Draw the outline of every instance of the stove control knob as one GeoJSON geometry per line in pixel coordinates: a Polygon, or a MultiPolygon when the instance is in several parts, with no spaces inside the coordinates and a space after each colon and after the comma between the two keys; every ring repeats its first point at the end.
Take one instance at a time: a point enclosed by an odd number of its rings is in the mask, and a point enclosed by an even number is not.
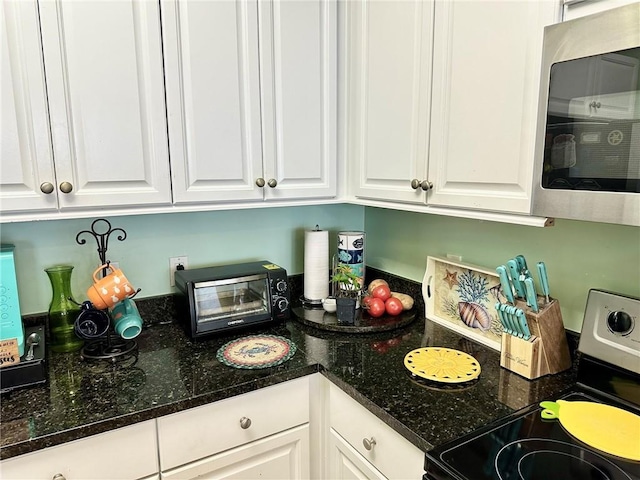
{"type": "Polygon", "coordinates": [[[632,317],[627,313],[623,311],[613,311],[609,313],[607,319],[607,323],[608,327],[614,334],[627,335],[633,330],[634,324],[632,317]]]}

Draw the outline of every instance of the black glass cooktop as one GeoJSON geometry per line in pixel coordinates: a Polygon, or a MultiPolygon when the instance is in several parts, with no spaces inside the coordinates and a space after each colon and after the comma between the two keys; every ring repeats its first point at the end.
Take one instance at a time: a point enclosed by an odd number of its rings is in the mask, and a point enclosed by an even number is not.
{"type": "MultiPolygon", "coordinates": [[[[640,463],[615,457],[587,446],[568,434],[557,420],[545,420],[541,418],[541,408],[534,405],[505,419],[497,425],[490,426],[427,453],[425,479],[494,480],[556,480],[598,480],[602,479],[619,480],[640,480],[640,463]]],[[[604,400],[586,392],[576,391],[563,396],[565,400],[601,402],[604,400]]]]}

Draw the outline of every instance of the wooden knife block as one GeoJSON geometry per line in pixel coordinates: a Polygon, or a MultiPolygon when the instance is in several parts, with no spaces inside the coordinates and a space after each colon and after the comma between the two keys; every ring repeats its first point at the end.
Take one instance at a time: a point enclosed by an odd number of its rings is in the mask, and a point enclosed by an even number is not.
{"type": "Polygon", "coordinates": [[[524,301],[518,300],[516,306],[524,311],[532,337],[528,341],[506,333],[502,333],[500,365],[528,379],[534,379],[545,375],[558,373],[571,367],[571,359],[569,351],[559,303],[556,299],[552,299],[548,304],[539,301],[545,297],[538,297],[538,304],[543,306],[538,313],[531,312],[524,301]]]}

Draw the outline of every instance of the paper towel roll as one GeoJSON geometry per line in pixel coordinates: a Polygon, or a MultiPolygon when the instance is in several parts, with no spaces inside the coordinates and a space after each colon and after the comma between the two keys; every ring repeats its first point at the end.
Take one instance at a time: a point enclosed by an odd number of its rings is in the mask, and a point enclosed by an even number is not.
{"type": "Polygon", "coordinates": [[[304,268],[304,297],[307,301],[318,302],[329,295],[329,240],[328,231],[322,230],[305,231],[304,268]]]}

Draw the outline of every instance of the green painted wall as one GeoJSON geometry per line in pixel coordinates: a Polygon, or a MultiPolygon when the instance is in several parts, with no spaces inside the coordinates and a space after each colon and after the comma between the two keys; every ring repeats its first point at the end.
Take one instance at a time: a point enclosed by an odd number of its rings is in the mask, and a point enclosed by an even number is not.
{"type": "MultiPolygon", "coordinates": [[[[169,256],[188,255],[190,267],[266,259],[283,266],[291,274],[302,273],[304,260],[304,230],[313,229],[317,223],[322,228],[336,233],[341,230],[362,230],[364,225],[364,210],[361,206],[340,205],[296,207],[130,216],[108,218],[113,227],[121,227],[128,233],[125,242],[118,242],[115,234],[110,237],[108,259],[118,262],[133,285],[141,288],[140,298],[170,293],[173,289],[169,286],[169,256]]],[[[70,264],[75,266],[72,278],[72,288],[75,299],[81,301],[86,299],[86,289],[92,284],[91,275],[98,265],[97,247],[94,240],[87,236],[87,244],[80,246],[74,240],[79,231],[89,229],[93,219],[80,219],[2,224],[0,232],[1,243],[13,243],[16,247],[16,260],[21,310],[23,314],[46,312],[51,296],[51,287],[43,268],[57,264],[70,264]]]]}
{"type": "MultiPolygon", "coordinates": [[[[531,265],[541,259],[547,263],[553,297],[559,298],[566,328],[580,331],[588,289],[594,287],[640,296],[640,228],[563,220],[558,220],[553,228],[538,228],[349,205],[317,206],[115,217],[109,219],[114,227],[123,227],[129,235],[124,243],[111,238],[108,258],[119,261],[133,284],[142,288],[141,297],[161,295],[172,292],[168,282],[169,256],[188,255],[191,267],[261,259],[265,258],[284,266],[291,274],[302,273],[304,268],[304,231],[318,225],[333,232],[364,229],[367,233],[367,263],[371,266],[420,282],[423,278],[427,255],[443,256],[449,253],[462,256],[464,262],[492,269],[517,254],[524,254],[531,265]]],[[[1,243],[15,243],[21,306],[24,314],[40,313],[47,310],[51,292],[44,268],[55,264],[66,263],[74,265],[73,291],[77,301],[84,300],[91,274],[97,266],[96,244],[76,245],[76,233],[90,227],[91,219],[2,224],[0,232],[1,243]]]]}
{"type": "Polygon", "coordinates": [[[397,211],[367,207],[365,214],[365,229],[367,233],[367,263],[372,266],[420,282],[425,272],[426,256],[445,256],[449,253],[461,256],[463,262],[493,269],[518,254],[524,254],[530,267],[540,260],[546,261],[552,295],[559,300],[566,329],[580,331],[589,288],[598,288],[640,297],[640,228],[624,226],[564,220],[556,220],[555,227],[539,228],[397,211]]]}

